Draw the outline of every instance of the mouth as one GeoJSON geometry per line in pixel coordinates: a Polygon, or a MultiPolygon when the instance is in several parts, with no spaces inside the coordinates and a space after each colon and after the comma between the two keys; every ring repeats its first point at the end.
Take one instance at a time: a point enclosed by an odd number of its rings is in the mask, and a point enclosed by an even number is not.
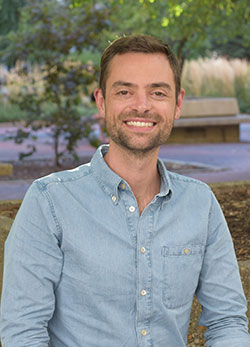
{"type": "Polygon", "coordinates": [[[139,119],[136,119],[132,120],[125,120],[124,123],[127,127],[128,128],[133,131],[140,132],[148,132],[152,130],[155,126],[157,123],[152,121],[153,120],[139,119]]]}
{"type": "Polygon", "coordinates": [[[125,121],[125,125],[126,124],[129,126],[143,128],[148,128],[152,127],[156,124],[155,122],[147,121],[125,121]]]}

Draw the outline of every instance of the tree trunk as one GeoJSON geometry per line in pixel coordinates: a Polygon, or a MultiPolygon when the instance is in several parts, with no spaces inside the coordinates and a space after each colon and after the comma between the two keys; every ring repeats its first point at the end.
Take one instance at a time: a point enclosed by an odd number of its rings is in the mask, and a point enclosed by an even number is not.
{"type": "Polygon", "coordinates": [[[183,68],[185,60],[185,57],[186,59],[184,52],[183,54],[183,49],[187,41],[187,39],[185,36],[180,42],[179,47],[178,45],[177,56],[179,62],[180,70],[180,75],[182,75],[183,68]]]}

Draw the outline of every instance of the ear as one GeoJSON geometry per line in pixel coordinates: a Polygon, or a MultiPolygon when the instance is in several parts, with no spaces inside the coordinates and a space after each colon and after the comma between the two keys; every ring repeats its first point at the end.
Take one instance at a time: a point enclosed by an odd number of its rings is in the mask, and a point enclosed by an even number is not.
{"type": "Polygon", "coordinates": [[[94,95],[96,103],[100,117],[105,118],[105,102],[103,94],[101,88],[97,88],[94,92],[94,95]]]}
{"type": "Polygon", "coordinates": [[[175,115],[175,119],[179,119],[181,115],[181,109],[185,93],[185,91],[182,87],[179,93],[176,106],[175,115]]]}

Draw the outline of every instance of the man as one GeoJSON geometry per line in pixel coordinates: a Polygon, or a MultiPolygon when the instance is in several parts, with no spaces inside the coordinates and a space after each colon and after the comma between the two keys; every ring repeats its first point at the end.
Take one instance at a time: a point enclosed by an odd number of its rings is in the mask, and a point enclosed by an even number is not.
{"type": "Polygon", "coordinates": [[[184,92],[180,87],[180,78],[177,61],[167,45],[152,37],[141,35],[119,38],[105,50],[101,63],[100,88],[94,92],[99,113],[105,119],[110,138],[110,146],[104,146],[97,150],[90,164],[81,166],[71,171],[57,173],[35,181],[29,190],[19,211],[7,241],[5,253],[5,269],[2,302],[2,342],[4,347],[42,346],[65,347],[134,347],[138,346],[171,347],[186,347],[190,310],[195,293],[202,306],[200,324],[208,327],[205,335],[208,347],[250,347],[250,339],[247,330],[246,305],[232,243],[226,223],[216,200],[208,186],[196,180],[168,172],[158,157],[159,146],[165,142],[170,133],[175,119],[179,118],[184,92]]]}

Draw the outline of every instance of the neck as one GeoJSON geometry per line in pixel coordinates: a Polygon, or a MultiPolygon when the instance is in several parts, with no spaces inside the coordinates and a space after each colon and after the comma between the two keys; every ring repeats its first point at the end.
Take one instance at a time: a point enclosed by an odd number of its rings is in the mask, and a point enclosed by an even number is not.
{"type": "Polygon", "coordinates": [[[109,167],[129,184],[136,198],[140,213],[142,212],[147,205],[151,202],[154,197],[160,190],[160,176],[157,167],[157,161],[159,148],[143,154],[130,151],[115,144],[111,141],[108,153],[106,154],[104,158],[109,167]]]}

